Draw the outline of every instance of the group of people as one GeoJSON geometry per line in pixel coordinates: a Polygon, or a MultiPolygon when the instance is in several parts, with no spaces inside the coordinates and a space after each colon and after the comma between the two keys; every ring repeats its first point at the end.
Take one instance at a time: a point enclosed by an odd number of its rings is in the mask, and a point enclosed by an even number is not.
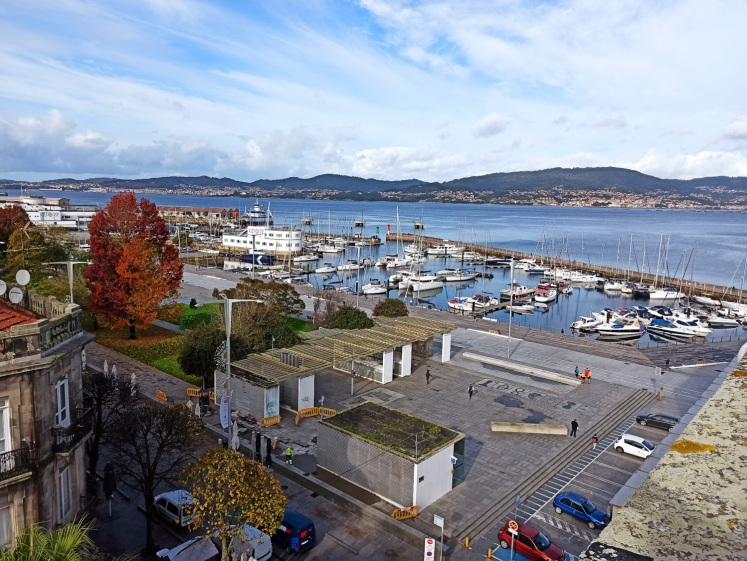
{"type": "Polygon", "coordinates": [[[575,378],[580,379],[582,384],[586,383],[588,381],[589,385],[591,382],[591,375],[592,377],[591,371],[587,368],[582,372],[580,371],[578,366],[576,366],[575,371],[575,378]]]}

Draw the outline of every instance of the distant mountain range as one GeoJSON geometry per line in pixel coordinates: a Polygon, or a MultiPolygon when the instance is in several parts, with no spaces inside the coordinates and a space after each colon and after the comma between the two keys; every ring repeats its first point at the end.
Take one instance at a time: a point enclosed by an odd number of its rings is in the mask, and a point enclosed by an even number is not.
{"type": "Polygon", "coordinates": [[[46,188],[64,186],[68,189],[89,189],[95,187],[118,190],[182,192],[186,194],[218,189],[223,194],[236,195],[348,200],[377,200],[439,202],[462,202],[508,204],[570,204],[604,206],[689,206],[747,208],[747,177],[710,177],[686,180],[664,179],[622,168],[600,168],[557,168],[535,171],[496,173],[441,182],[426,182],[416,179],[388,181],[330,174],[326,174],[306,179],[296,177],[248,182],[204,176],[194,177],[168,177],[129,180],[105,177],[80,180],[65,178],[35,183],[0,180],[0,189],[16,187],[22,183],[30,188],[46,188]]]}

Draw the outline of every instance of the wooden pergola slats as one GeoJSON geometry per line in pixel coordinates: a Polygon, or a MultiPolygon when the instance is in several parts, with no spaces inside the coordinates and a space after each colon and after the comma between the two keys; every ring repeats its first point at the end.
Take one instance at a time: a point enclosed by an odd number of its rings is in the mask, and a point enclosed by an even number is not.
{"type": "Polygon", "coordinates": [[[333,366],[341,362],[347,362],[390,351],[397,347],[449,333],[455,329],[454,325],[427,319],[406,317],[402,318],[387,318],[377,317],[375,326],[369,329],[353,330],[331,329],[306,333],[301,336],[301,343],[286,349],[276,349],[253,355],[232,363],[232,370],[236,375],[263,386],[269,387],[286,380],[310,374],[333,366]],[[296,355],[300,358],[298,367],[282,362],[281,356],[284,352],[296,355]]]}

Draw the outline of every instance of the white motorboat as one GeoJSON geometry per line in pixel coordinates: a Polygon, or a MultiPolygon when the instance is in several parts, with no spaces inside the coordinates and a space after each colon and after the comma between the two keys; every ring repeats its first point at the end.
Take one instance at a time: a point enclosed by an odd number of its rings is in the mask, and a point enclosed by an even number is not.
{"type": "Polygon", "coordinates": [[[345,250],[345,248],[330,244],[322,244],[319,249],[323,253],[332,254],[343,253],[345,250]]]}
{"type": "Polygon", "coordinates": [[[533,289],[520,284],[515,281],[510,287],[506,289],[500,290],[500,298],[506,300],[504,299],[509,299],[513,296],[515,298],[531,295],[533,291],[533,289]]]}
{"type": "Polygon", "coordinates": [[[528,270],[532,267],[536,266],[536,261],[533,259],[521,259],[513,263],[514,270],[528,270]]]}
{"type": "Polygon", "coordinates": [[[721,301],[713,299],[708,297],[702,296],[691,296],[692,300],[702,305],[714,308],[721,306],[721,301]]]}
{"type": "Polygon", "coordinates": [[[306,263],[311,262],[318,261],[319,257],[317,254],[304,254],[293,257],[293,263],[306,263]]]}
{"type": "Polygon", "coordinates": [[[320,274],[329,274],[337,272],[337,267],[330,263],[325,263],[320,267],[316,268],[313,273],[320,274]]]}
{"type": "Polygon", "coordinates": [[[461,258],[465,260],[482,261],[484,260],[485,256],[474,251],[464,251],[461,256],[461,258]]]}
{"type": "Polygon", "coordinates": [[[557,295],[557,291],[553,288],[537,288],[534,293],[534,301],[544,303],[555,301],[557,295]]]}
{"type": "Polygon", "coordinates": [[[602,323],[595,328],[597,332],[606,337],[628,337],[643,333],[645,327],[637,320],[630,320],[620,319],[610,323],[602,323]]]}
{"type": "Polygon", "coordinates": [[[655,335],[658,335],[680,339],[689,340],[695,337],[695,333],[685,327],[676,325],[672,322],[661,318],[655,318],[645,327],[646,331],[655,335]]]}
{"type": "Polygon", "coordinates": [[[475,309],[498,305],[499,301],[492,297],[481,294],[476,294],[465,300],[471,309],[473,308],[473,304],[475,309]]]}
{"type": "Polygon", "coordinates": [[[596,283],[600,278],[595,274],[589,273],[585,273],[578,271],[571,271],[570,278],[571,282],[582,283],[596,283]]]}
{"type": "Polygon", "coordinates": [[[595,331],[596,327],[602,323],[600,320],[594,317],[580,316],[579,320],[576,321],[571,324],[571,329],[584,332],[591,332],[595,331]]]}
{"type": "Polygon", "coordinates": [[[514,313],[522,314],[533,313],[534,307],[530,304],[522,304],[520,305],[512,305],[506,306],[505,310],[514,313]]]}
{"type": "Polygon", "coordinates": [[[370,295],[387,294],[387,287],[377,279],[371,279],[369,283],[361,287],[361,292],[365,295],[370,295]]]}
{"type": "Polygon", "coordinates": [[[709,316],[708,320],[709,324],[712,328],[716,328],[721,329],[738,327],[739,323],[736,319],[722,315],[717,313],[713,315],[709,316]]]}
{"type": "Polygon", "coordinates": [[[621,291],[622,294],[633,295],[634,292],[637,287],[636,283],[627,282],[622,286],[621,291]]]}
{"type": "Polygon", "coordinates": [[[724,309],[729,310],[732,314],[743,317],[747,315],[747,304],[743,303],[730,302],[725,300],[721,301],[721,305],[724,309]]]}
{"type": "Polygon", "coordinates": [[[347,263],[338,266],[337,269],[339,271],[354,271],[362,269],[363,265],[356,260],[348,260],[347,263]]]}
{"type": "Polygon", "coordinates": [[[413,243],[406,246],[403,249],[404,254],[411,255],[419,255],[422,253],[421,248],[417,245],[413,243]]]}
{"type": "Polygon", "coordinates": [[[448,307],[451,309],[465,311],[471,311],[473,308],[471,302],[468,302],[469,298],[465,297],[458,297],[448,301],[448,307]]]}
{"type": "Polygon", "coordinates": [[[440,277],[446,282],[460,282],[472,280],[477,277],[477,272],[471,271],[467,271],[460,269],[444,269],[436,272],[436,276],[440,277]]]}
{"type": "Polygon", "coordinates": [[[452,244],[441,244],[430,247],[424,252],[430,256],[439,256],[444,257],[448,256],[461,254],[466,249],[463,247],[459,247],[452,244]]]}
{"type": "Polygon", "coordinates": [[[670,320],[675,326],[691,332],[698,337],[704,337],[713,332],[710,327],[701,325],[697,318],[691,318],[687,319],[676,317],[670,320]]]}
{"type": "MultiPolygon", "coordinates": [[[[621,292],[624,286],[623,282],[618,280],[610,279],[605,282],[603,288],[604,292],[621,292]]],[[[632,289],[631,292],[632,294],[632,289]]]]}

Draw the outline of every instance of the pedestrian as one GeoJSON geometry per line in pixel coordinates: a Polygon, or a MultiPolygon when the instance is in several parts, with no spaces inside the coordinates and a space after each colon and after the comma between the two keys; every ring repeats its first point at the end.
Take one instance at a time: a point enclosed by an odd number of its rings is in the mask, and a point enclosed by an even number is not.
{"type": "Polygon", "coordinates": [[[588,368],[586,368],[581,376],[581,381],[583,385],[588,378],[590,374],[590,372],[588,368]]]}
{"type": "Polygon", "coordinates": [[[293,448],[289,445],[285,452],[286,460],[286,464],[292,465],[292,461],[293,453],[294,453],[293,448]]]}
{"type": "Polygon", "coordinates": [[[474,389],[473,384],[470,384],[468,390],[469,395],[469,399],[471,400],[473,395],[474,389]]]}
{"type": "Polygon", "coordinates": [[[580,374],[579,368],[577,365],[575,368],[575,378],[578,379],[579,377],[579,372],[580,374]]]}
{"type": "Polygon", "coordinates": [[[591,442],[592,440],[592,447],[593,451],[595,449],[598,442],[598,439],[595,433],[592,437],[591,442]]]}
{"type": "Polygon", "coordinates": [[[586,379],[586,380],[590,385],[591,383],[592,373],[589,369],[587,372],[586,379]]]}
{"type": "Polygon", "coordinates": [[[665,369],[668,370],[669,370],[670,360],[671,359],[667,358],[665,364],[665,369]]]}
{"type": "Polygon", "coordinates": [[[571,424],[571,429],[570,436],[575,437],[577,436],[577,430],[579,425],[576,419],[574,419],[571,424]]]}
{"type": "Polygon", "coordinates": [[[564,337],[564,330],[565,329],[561,328],[560,335],[561,339],[562,338],[564,337]]]}
{"type": "Polygon", "coordinates": [[[431,376],[431,373],[429,369],[426,370],[425,378],[426,376],[427,386],[430,382],[431,376]]]}

